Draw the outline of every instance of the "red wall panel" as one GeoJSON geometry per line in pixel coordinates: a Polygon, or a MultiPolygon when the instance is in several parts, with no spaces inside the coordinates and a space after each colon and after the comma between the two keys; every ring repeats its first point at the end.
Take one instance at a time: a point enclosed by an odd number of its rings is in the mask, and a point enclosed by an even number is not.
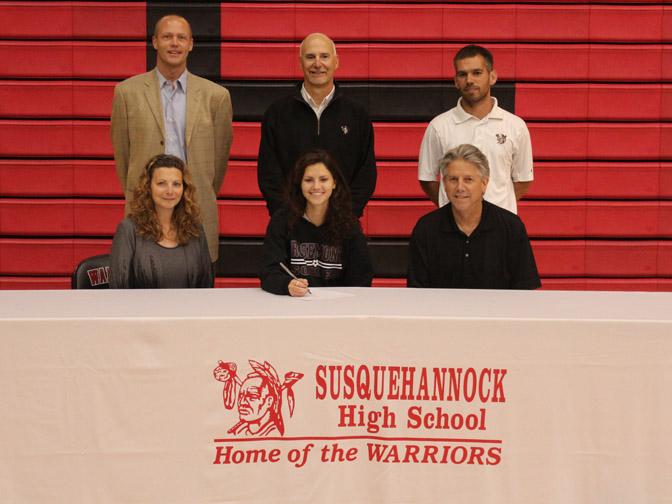
{"type": "MultiPolygon", "coordinates": [[[[666,64],[672,57],[672,50],[663,45],[624,45],[570,44],[558,45],[536,44],[490,44],[489,48],[494,56],[499,77],[505,80],[570,81],[607,81],[658,82],[662,80],[672,80],[672,72],[666,64]],[[638,68],[637,73],[633,76],[633,68],[638,68]]],[[[383,44],[341,43],[338,49],[340,60],[338,74],[340,79],[453,79],[452,57],[463,44],[383,44]]],[[[228,42],[222,44],[221,51],[222,78],[271,79],[300,78],[300,72],[297,59],[299,43],[248,43],[228,42]],[[264,65],[252,65],[250,61],[264,61],[264,65]]]]}
{"type": "MultiPolygon", "coordinates": [[[[533,241],[542,276],[562,276],[567,278],[544,278],[544,287],[672,290],[672,250],[672,90],[672,8],[657,2],[582,1],[547,5],[523,0],[516,4],[457,2],[451,4],[391,1],[387,3],[222,4],[222,66],[225,79],[300,79],[297,61],[298,42],[309,31],[327,31],[338,41],[341,60],[338,79],[442,79],[451,86],[453,53],[467,40],[483,41],[493,51],[500,80],[516,81],[516,112],[529,122],[535,156],[536,180],[520,212],[532,236],[551,239],[533,241]],[[276,40],[260,45],[257,40],[276,40]]],[[[94,255],[101,245],[85,236],[111,236],[124,207],[111,160],[108,120],[114,82],[145,70],[145,2],[5,2],[0,4],[0,15],[5,22],[0,51],[0,235],[26,238],[0,238],[0,286],[68,286],[68,267],[80,254],[94,255]],[[45,280],[20,276],[27,275],[62,275],[45,280]]],[[[379,170],[378,199],[368,206],[363,220],[365,230],[375,237],[406,237],[419,216],[433,208],[418,188],[415,163],[425,123],[379,123],[375,125],[379,170]]],[[[228,199],[219,202],[222,232],[230,236],[262,236],[268,217],[255,183],[259,124],[236,123],[231,166],[220,195],[228,199]]],[[[220,279],[219,285],[258,285],[255,279],[220,279]]]]}
{"type": "Polygon", "coordinates": [[[554,238],[563,237],[586,237],[586,222],[585,203],[581,201],[535,202],[522,200],[519,204],[518,213],[527,228],[528,235],[536,237],[554,238]]]}
{"type": "Polygon", "coordinates": [[[28,81],[10,80],[0,82],[0,116],[7,118],[11,117],[30,118],[105,118],[110,117],[115,82],[75,81],[28,81]]]}
{"type": "MultiPolygon", "coordinates": [[[[632,124],[616,123],[528,123],[536,160],[574,160],[595,159],[618,160],[647,160],[672,159],[672,123],[636,123],[632,124]]],[[[0,156],[33,157],[112,157],[112,152],[108,121],[24,121],[0,120],[0,156]]],[[[383,160],[416,160],[420,143],[426,127],[425,123],[374,123],[376,158],[383,160]]],[[[234,141],[230,155],[235,159],[257,159],[260,133],[260,125],[256,123],[234,123],[234,141]]]]}
{"type": "Polygon", "coordinates": [[[254,198],[261,199],[262,197],[257,182],[257,163],[254,161],[234,161],[229,161],[228,169],[221,189],[218,196],[229,198],[254,198]]]}
{"type": "Polygon", "coordinates": [[[0,160],[0,196],[56,196],[123,197],[121,191],[112,160],[0,160]]]}
{"type": "Polygon", "coordinates": [[[517,40],[549,41],[585,41],[589,39],[590,27],[590,11],[586,6],[574,5],[541,5],[537,6],[515,7],[516,35],[517,40]]]}
{"type": "Polygon", "coordinates": [[[419,184],[417,176],[417,163],[413,162],[383,162],[377,162],[377,180],[374,198],[402,198],[425,199],[426,197],[419,184]]]}
{"type": "Polygon", "coordinates": [[[31,157],[111,157],[112,151],[109,129],[109,121],[11,121],[0,121],[0,156],[31,157]]]}
{"type": "Polygon", "coordinates": [[[604,42],[630,40],[654,43],[664,40],[663,33],[663,8],[659,6],[590,6],[590,40],[597,42],[604,42]]]}
{"type": "MultiPolygon", "coordinates": [[[[586,120],[611,121],[649,121],[672,120],[672,84],[561,84],[522,83],[516,85],[516,113],[527,120],[581,121],[586,120]]],[[[498,88],[494,87],[493,93],[496,97],[498,88]]]]}
{"type": "Polygon", "coordinates": [[[639,277],[656,276],[657,272],[658,242],[631,242],[601,241],[592,243],[586,250],[586,276],[639,277]]]}
{"type": "Polygon", "coordinates": [[[0,276],[0,289],[5,290],[63,290],[70,289],[71,281],[69,277],[58,277],[54,278],[46,277],[22,277],[8,276],[6,277],[0,276]]]}
{"type": "Polygon", "coordinates": [[[88,257],[96,255],[109,253],[111,245],[111,239],[103,240],[91,239],[0,239],[0,270],[6,275],[62,275],[71,274],[79,262],[88,257]]]}
{"type": "Polygon", "coordinates": [[[641,237],[659,236],[659,202],[616,202],[586,201],[586,235],[597,237],[613,237],[618,236],[641,237]]]}
{"type": "MultiPolygon", "coordinates": [[[[532,245],[540,274],[543,278],[556,277],[668,277],[672,276],[672,242],[652,240],[638,241],[616,240],[580,240],[532,240],[532,245]]],[[[95,239],[77,238],[73,239],[35,238],[0,238],[0,270],[6,275],[69,275],[81,260],[94,255],[109,253],[112,239],[95,239]]]]}
{"type": "MultiPolygon", "coordinates": [[[[528,120],[583,121],[588,120],[611,121],[647,121],[672,120],[672,84],[607,84],[567,83],[563,84],[524,83],[516,85],[516,114],[528,120]]],[[[8,80],[0,82],[0,117],[40,118],[109,118],[115,81],[33,81],[8,80]]],[[[497,86],[492,93],[497,96],[497,86]]],[[[448,80],[446,86],[453,86],[448,80]]]]}
{"type": "Polygon", "coordinates": [[[269,218],[268,212],[264,201],[234,201],[219,202],[218,208],[220,233],[230,236],[264,236],[269,218]]]}
{"type": "Polygon", "coordinates": [[[299,40],[314,31],[329,33],[336,41],[353,40],[379,40],[406,41],[410,40],[455,41],[477,40],[483,42],[505,41],[546,42],[656,42],[664,39],[662,6],[602,5],[561,4],[557,5],[518,5],[514,3],[499,5],[440,3],[393,5],[353,3],[340,4],[242,3],[222,3],[221,22],[223,38],[229,40],[299,40]]]}
{"type": "Polygon", "coordinates": [[[44,42],[33,41],[29,42],[0,41],[0,58],[3,62],[0,72],[0,78],[93,78],[122,79],[145,71],[146,61],[146,44],[142,42],[60,42],[56,41],[44,42]]]}
{"type": "Polygon", "coordinates": [[[553,276],[571,276],[579,277],[585,275],[585,260],[586,242],[583,240],[569,241],[546,240],[542,241],[533,241],[532,245],[537,266],[540,276],[544,277],[553,276]]]}
{"type": "Polygon", "coordinates": [[[599,291],[672,291],[672,280],[664,279],[619,279],[615,278],[611,279],[577,278],[575,279],[542,279],[542,290],[576,290],[599,291]]]}
{"type": "Polygon", "coordinates": [[[123,216],[123,200],[78,200],[66,199],[50,200],[28,199],[0,199],[0,235],[33,236],[112,236],[123,216]]]}
{"type": "Polygon", "coordinates": [[[97,39],[104,38],[119,39],[144,38],[146,29],[145,13],[147,8],[145,2],[4,2],[0,7],[0,13],[3,20],[3,38],[16,39],[57,39],[61,38],[84,39],[97,39]]]}
{"type": "Polygon", "coordinates": [[[406,201],[395,202],[387,201],[379,201],[369,203],[362,218],[362,224],[367,235],[372,236],[409,236],[418,219],[435,208],[431,202],[427,201],[410,202],[406,201]]]}
{"type": "Polygon", "coordinates": [[[660,181],[660,194],[661,198],[666,199],[672,199],[672,163],[661,163],[661,167],[659,179],[660,181]]]}
{"type": "Polygon", "coordinates": [[[146,18],[147,2],[73,2],[72,12],[73,38],[78,39],[146,39],[146,18]]]}

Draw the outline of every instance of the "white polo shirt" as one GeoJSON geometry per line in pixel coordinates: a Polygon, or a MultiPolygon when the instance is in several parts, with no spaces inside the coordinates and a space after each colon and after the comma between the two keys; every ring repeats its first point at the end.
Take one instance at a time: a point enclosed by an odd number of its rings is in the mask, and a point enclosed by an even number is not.
{"type": "MultiPolygon", "coordinates": [[[[428,125],[420,148],[418,170],[418,179],[422,181],[435,181],[440,178],[439,163],[447,151],[461,144],[471,144],[479,148],[487,157],[490,167],[490,177],[485,196],[486,200],[517,214],[517,207],[513,182],[525,182],[533,180],[533,162],[530,136],[524,120],[498,107],[496,98],[492,97],[494,105],[490,113],[482,119],[472,116],[462,108],[460,99],[456,107],[435,117],[428,125]]],[[[445,205],[448,201],[441,178],[439,193],[439,206],[445,205]]]]}

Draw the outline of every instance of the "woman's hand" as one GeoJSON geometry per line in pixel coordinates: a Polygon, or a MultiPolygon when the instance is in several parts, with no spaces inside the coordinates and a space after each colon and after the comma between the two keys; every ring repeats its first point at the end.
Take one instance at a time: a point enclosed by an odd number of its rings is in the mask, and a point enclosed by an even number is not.
{"type": "Polygon", "coordinates": [[[288,291],[291,297],[303,297],[308,291],[308,281],[305,279],[294,279],[289,282],[288,287],[288,291]]]}

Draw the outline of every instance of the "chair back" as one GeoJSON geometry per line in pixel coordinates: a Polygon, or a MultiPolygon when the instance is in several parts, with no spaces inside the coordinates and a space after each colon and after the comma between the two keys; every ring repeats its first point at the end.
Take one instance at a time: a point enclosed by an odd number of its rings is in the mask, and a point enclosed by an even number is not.
{"type": "Polygon", "coordinates": [[[110,254],[103,254],[90,257],[81,261],[73,273],[71,279],[71,289],[105,289],[109,288],[109,274],[110,254]]]}

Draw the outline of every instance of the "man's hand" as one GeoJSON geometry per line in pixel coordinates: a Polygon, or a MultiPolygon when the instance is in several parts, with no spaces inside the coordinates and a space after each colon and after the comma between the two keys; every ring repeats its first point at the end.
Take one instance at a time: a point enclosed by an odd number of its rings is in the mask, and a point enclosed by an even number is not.
{"type": "Polygon", "coordinates": [[[422,189],[432,202],[437,206],[438,206],[439,182],[435,181],[428,181],[420,180],[419,182],[422,189]]]}
{"type": "Polygon", "coordinates": [[[518,201],[529,191],[532,181],[525,182],[513,182],[516,201],[518,201]]]}

